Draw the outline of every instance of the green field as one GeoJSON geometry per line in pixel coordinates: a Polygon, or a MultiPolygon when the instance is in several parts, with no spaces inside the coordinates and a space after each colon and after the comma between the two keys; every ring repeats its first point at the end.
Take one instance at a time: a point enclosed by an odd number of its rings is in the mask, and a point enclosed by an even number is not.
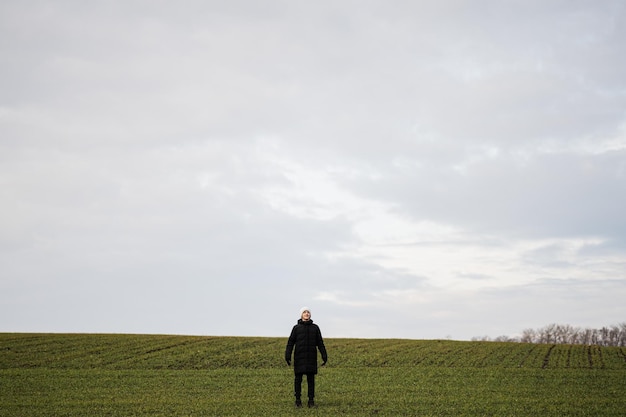
{"type": "Polygon", "coordinates": [[[299,415],[346,416],[626,416],[626,348],[616,347],[424,340],[378,339],[326,339],[330,363],[319,371],[317,381],[317,408],[296,410],[293,406],[293,372],[282,360],[286,338],[63,334],[0,334],[0,416],[288,416],[299,415]]]}

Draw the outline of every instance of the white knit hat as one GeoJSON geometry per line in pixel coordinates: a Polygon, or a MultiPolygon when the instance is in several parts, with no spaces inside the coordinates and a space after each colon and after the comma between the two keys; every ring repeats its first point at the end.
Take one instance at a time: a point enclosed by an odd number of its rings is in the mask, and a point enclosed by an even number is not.
{"type": "Polygon", "coordinates": [[[305,311],[309,311],[310,314],[311,312],[311,310],[307,307],[305,306],[300,309],[300,317],[302,317],[302,315],[304,312],[305,311]]]}

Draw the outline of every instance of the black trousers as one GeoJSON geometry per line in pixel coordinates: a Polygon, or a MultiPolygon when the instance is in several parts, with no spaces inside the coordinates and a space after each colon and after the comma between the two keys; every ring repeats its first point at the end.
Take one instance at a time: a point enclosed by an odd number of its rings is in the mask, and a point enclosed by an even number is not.
{"type": "MultiPolygon", "coordinates": [[[[307,379],[308,396],[309,400],[313,400],[315,395],[315,373],[306,373],[307,379]]],[[[301,399],[302,384],[303,376],[306,374],[295,374],[294,387],[295,395],[296,399],[301,399]]]]}

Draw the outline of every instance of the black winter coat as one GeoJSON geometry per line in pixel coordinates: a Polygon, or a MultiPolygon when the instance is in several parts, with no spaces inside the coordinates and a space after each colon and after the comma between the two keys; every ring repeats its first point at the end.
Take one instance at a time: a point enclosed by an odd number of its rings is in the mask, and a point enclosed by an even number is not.
{"type": "Polygon", "coordinates": [[[294,361],[294,374],[317,373],[317,349],[319,349],[323,361],[327,362],[327,353],[319,327],[311,320],[305,321],[299,319],[298,324],[293,327],[287,343],[285,354],[285,359],[290,362],[292,353],[295,346],[294,361]]]}

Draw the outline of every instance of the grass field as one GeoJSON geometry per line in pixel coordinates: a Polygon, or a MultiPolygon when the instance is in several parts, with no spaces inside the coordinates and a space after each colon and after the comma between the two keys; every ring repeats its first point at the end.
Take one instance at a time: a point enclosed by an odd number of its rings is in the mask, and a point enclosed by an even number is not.
{"type": "Polygon", "coordinates": [[[326,339],[330,363],[319,371],[317,381],[317,409],[294,410],[292,389],[293,371],[284,364],[283,355],[286,338],[208,337],[142,335],[37,334],[0,334],[0,416],[288,416],[299,415],[346,416],[626,416],[626,349],[614,347],[422,340],[326,339]]]}

